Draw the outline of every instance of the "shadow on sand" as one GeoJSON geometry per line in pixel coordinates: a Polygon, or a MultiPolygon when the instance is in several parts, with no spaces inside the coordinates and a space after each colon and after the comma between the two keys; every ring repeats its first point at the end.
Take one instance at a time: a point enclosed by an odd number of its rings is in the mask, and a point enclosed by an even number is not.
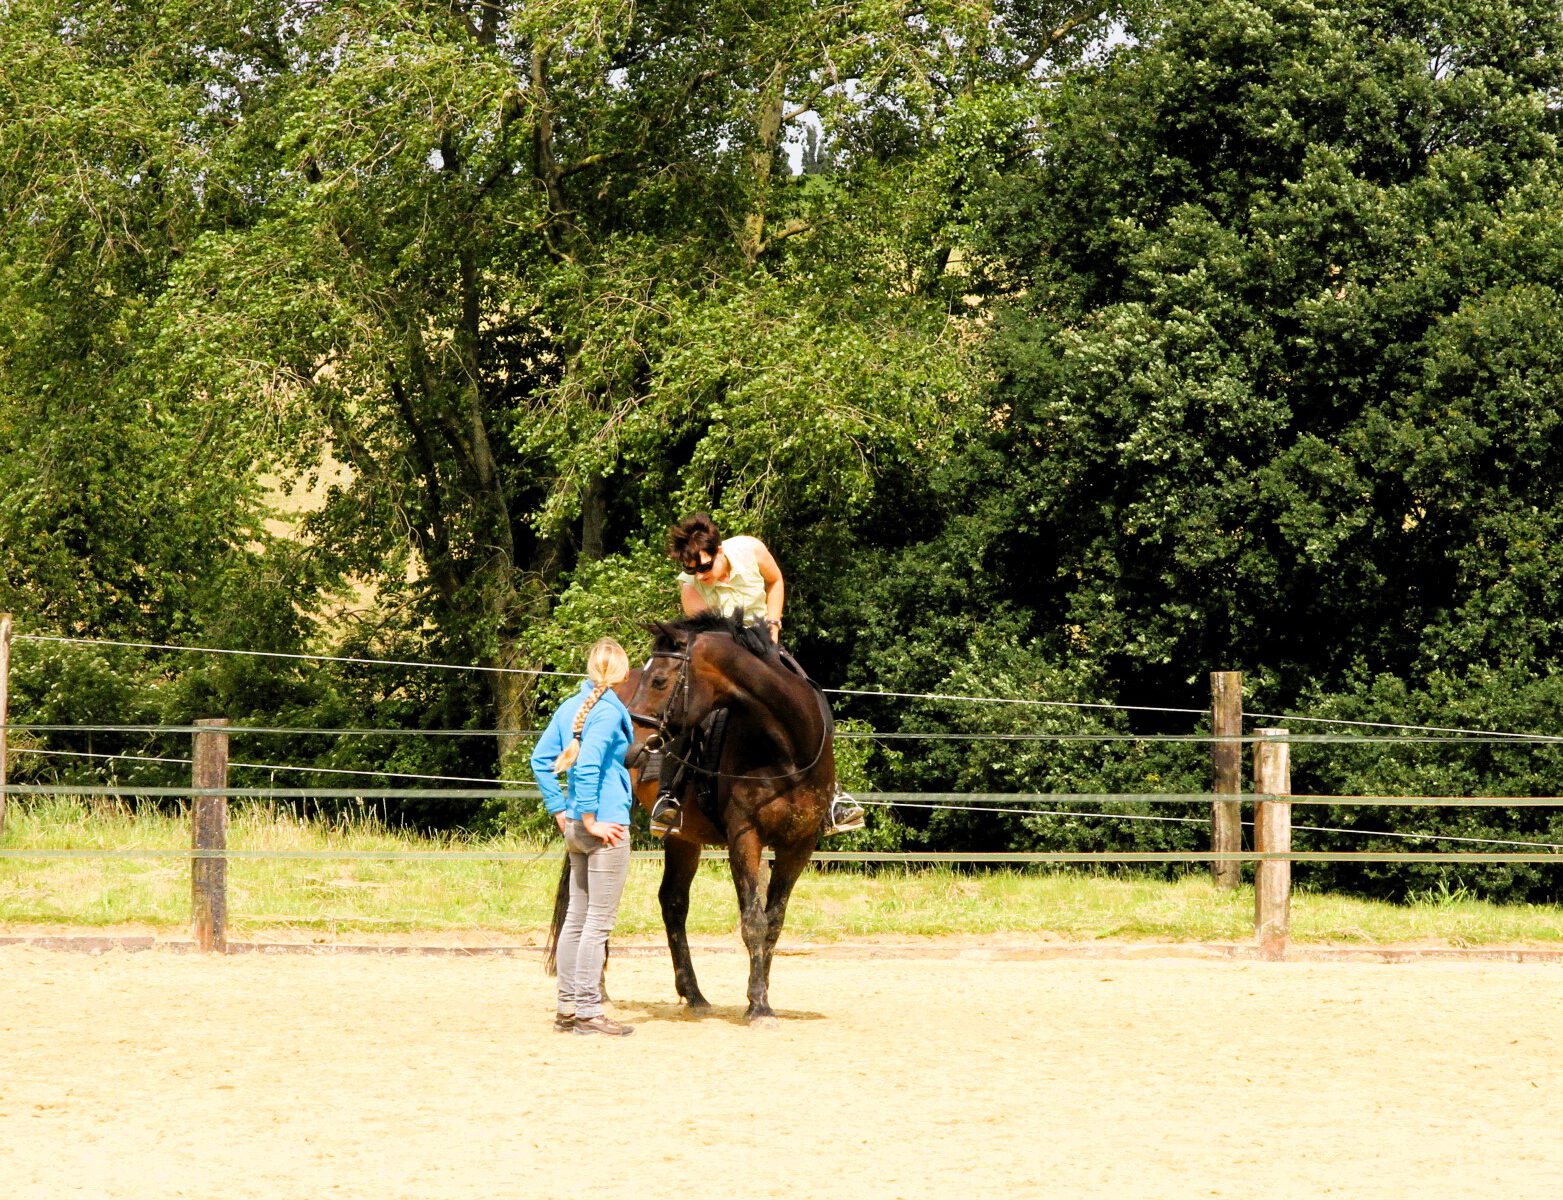
{"type": "MultiPolygon", "coordinates": [[[[745,1019],[746,1006],[734,1006],[714,1005],[703,1011],[692,1010],[682,1002],[665,1002],[625,1000],[619,1003],[624,1010],[633,1010],[637,1016],[644,1014],[646,1021],[665,1021],[687,1023],[713,1020],[741,1026],[749,1024],[745,1019]]],[[[778,1009],[775,1014],[781,1023],[796,1021],[818,1021],[828,1019],[825,1014],[809,1011],[778,1009]]]]}

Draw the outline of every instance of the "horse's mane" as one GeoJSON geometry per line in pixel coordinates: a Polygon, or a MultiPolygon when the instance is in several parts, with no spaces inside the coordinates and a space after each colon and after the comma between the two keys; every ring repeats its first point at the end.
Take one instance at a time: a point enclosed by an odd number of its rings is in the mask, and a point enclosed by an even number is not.
{"type": "Polygon", "coordinates": [[[778,647],[761,623],[748,623],[743,609],[739,608],[730,617],[709,611],[671,622],[658,622],[653,625],[658,649],[670,649],[687,644],[701,633],[721,633],[732,637],[737,644],[763,660],[774,662],[779,659],[778,647]]]}

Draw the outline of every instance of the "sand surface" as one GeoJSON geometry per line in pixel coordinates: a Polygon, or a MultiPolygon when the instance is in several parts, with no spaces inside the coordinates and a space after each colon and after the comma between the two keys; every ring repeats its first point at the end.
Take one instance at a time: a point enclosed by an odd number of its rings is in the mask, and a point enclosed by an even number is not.
{"type": "Polygon", "coordinates": [[[782,1026],[756,1031],[742,1025],[743,956],[705,952],[696,962],[716,1014],[699,1021],[680,1014],[666,961],[653,955],[622,956],[610,969],[617,1011],[638,1029],[623,1041],[553,1034],[551,984],[533,959],[306,955],[205,957],[160,951],[90,955],[0,946],[0,1181],[8,1198],[270,1198],[725,1197],[1506,1197],[1515,1200],[1563,1195],[1563,967],[1553,964],[1185,961],[1181,959],[983,961],[965,957],[788,956],[777,961],[772,988],[782,1026]]]}

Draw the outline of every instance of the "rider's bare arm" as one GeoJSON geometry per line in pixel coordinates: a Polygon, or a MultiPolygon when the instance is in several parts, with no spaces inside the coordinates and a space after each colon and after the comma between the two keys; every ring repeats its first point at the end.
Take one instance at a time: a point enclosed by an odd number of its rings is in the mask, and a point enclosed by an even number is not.
{"type": "Polygon", "coordinates": [[[683,612],[686,617],[693,617],[708,611],[707,605],[695,586],[690,583],[681,584],[680,595],[683,612]]]}
{"type": "Polygon", "coordinates": [[[773,639],[779,642],[785,598],[785,581],[777,563],[768,549],[762,545],[757,548],[756,561],[765,585],[768,624],[773,639]]]}

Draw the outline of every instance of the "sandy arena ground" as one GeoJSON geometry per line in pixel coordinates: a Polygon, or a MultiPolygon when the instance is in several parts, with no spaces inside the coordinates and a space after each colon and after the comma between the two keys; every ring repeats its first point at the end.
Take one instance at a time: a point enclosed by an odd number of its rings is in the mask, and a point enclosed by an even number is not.
{"type": "Polygon", "coordinates": [[[706,950],[696,961],[717,1013],[701,1021],[680,1016],[665,960],[651,955],[615,959],[610,982],[637,1034],[623,1041],[553,1034],[550,984],[534,959],[244,955],[213,959],[161,951],[92,955],[3,946],[0,967],[0,1181],[6,1198],[249,1198],[708,1197],[1309,1197],[1550,1197],[1563,1195],[1563,967],[1554,964],[1309,962],[1276,964],[1167,959],[982,961],[966,957],[787,956],[777,961],[772,988],[782,1027],[762,1032],[742,1026],[743,956],[706,950]]]}

